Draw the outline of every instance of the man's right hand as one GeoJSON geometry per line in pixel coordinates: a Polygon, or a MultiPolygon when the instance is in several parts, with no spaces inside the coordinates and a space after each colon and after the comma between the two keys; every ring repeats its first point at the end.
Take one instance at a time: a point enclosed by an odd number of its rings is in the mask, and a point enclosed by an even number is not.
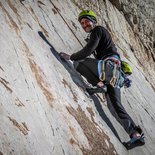
{"type": "Polygon", "coordinates": [[[70,60],[70,55],[67,54],[63,52],[61,52],[60,55],[60,57],[66,60],[70,60]]]}

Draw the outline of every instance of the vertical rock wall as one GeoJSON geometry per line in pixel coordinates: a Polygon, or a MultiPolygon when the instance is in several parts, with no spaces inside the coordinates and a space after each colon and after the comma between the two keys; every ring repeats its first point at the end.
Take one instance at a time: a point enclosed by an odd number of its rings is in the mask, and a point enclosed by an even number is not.
{"type": "Polygon", "coordinates": [[[48,1],[44,0],[33,1],[29,0],[0,0],[0,7],[0,93],[0,155],[30,155],[47,154],[58,155],[69,154],[73,155],[88,154],[97,155],[110,154],[137,154],[142,155],[155,153],[154,145],[155,133],[155,108],[154,104],[155,100],[154,83],[154,59],[151,53],[147,51],[141,40],[134,32],[132,26],[128,24],[124,15],[120,10],[107,0],[105,1],[100,1],[53,0],[48,1]],[[107,104],[103,96],[97,95],[90,99],[84,92],[84,83],[81,76],[73,69],[72,62],[65,62],[59,58],[58,52],[67,52],[71,54],[82,48],[85,44],[84,39],[86,36],[78,22],[77,17],[82,8],[90,8],[97,12],[99,23],[107,28],[110,32],[123,59],[131,63],[134,70],[132,77],[133,83],[130,89],[122,89],[122,103],[136,123],[143,127],[146,137],[146,144],[143,148],[138,148],[128,151],[124,148],[120,141],[128,141],[128,136],[124,130],[110,112],[107,104]]]}

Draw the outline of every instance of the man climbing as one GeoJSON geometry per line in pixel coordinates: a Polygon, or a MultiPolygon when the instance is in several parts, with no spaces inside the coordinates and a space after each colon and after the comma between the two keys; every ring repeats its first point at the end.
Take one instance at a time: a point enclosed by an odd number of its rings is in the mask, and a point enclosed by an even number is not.
{"type": "Polygon", "coordinates": [[[139,126],[136,126],[134,122],[128,114],[124,108],[121,103],[121,96],[120,89],[121,81],[119,84],[120,74],[120,70],[117,75],[120,62],[120,57],[118,52],[112,39],[110,34],[104,27],[100,26],[96,26],[97,21],[96,16],[94,12],[90,10],[83,10],[79,15],[78,19],[82,27],[86,33],[89,33],[89,38],[87,38],[87,43],[85,47],[81,50],[71,55],[62,52],[60,55],[63,59],[70,60],[74,61],[74,67],[80,74],[86,78],[88,82],[94,86],[93,88],[88,88],[86,89],[91,96],[94,93],[105,93],[107,101],[107,103],[111,102],[120,120],[121,125],[123,126],[125,130],[129,135],[131,139],[128,143],[124,143],[128,150],[136,146],[145,144],[144,137],[142,130],[139,126]],[[93,54],[95,59],[87,57],[93,54]],[[101,65],[98,64],[101,62],[101,65]]]}

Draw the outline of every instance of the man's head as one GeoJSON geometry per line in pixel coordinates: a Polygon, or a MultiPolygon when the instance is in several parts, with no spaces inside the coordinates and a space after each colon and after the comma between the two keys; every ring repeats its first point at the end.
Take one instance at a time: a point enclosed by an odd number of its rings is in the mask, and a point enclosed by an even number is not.
{"type": "Polygon", "coordinates": [[[81,24],[81,25],[85,31],[86,32],[88,33],[91,32],[91,31],[94,27],[97,22],[96,15],[93,11],[89,10],[84,10],[79,14],[78,19],[78,20],[81,24]]]}

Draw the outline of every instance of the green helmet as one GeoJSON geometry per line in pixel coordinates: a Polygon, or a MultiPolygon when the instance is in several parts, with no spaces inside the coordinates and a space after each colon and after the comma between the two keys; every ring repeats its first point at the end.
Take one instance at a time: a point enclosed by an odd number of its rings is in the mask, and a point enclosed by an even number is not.
{"type": "Polygon", "coordinates": [[[92,21],[96,24],[97,22],[96,15],[93,11],[89,10],[84,10],[79,14],[78,19],[79,23],[80,22],[82,18],[87,18],[92,21]]]}

